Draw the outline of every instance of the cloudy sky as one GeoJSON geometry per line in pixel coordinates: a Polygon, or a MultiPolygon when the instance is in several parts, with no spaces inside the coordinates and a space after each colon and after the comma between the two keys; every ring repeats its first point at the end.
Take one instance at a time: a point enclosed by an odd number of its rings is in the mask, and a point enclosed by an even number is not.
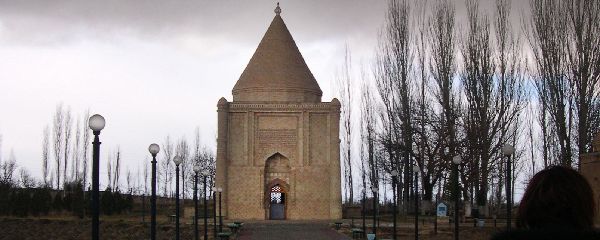
{"type": "MultiPolygon", "coordinates": [[[[203,143],[213,148],[216,129],[216,102],[222,95],[231,101],[231,90],[274,16],[275,1],[132,1],[42,1],[0,1],[0,133],[2,137],[2,158],[6,159],[13,150],[19,165],[28,168],[34,176],[41,176],[42,133],[45,126],[50,125],[57,103],[70,108],[74,117],[80,118],[86,110],[104,115],[108,124],[101,134],[103,156],[120,146],[125,164],[134,171],[148,157],[147,146],[153,142],[162,142],[167,135],[176,138],[185,137],[192,141],[195,127],[200,127],[203,143]]],[[[385,1],[314,1],[281,1],[282,16],[324,93],[323,100],[328,102],[333,96],[331,86],[337,69],[340,65],[346,43],[352,48],[354,59],[367,61],[375,45],[377,32],[382,23],[385,1]]]]}
{"type": "MultiPolygon", "coordinates": [[[[1,158],[6,159],[12,150],[20,166],[27,167],[35,177],[41,176],[42,133],[45,126],[50,125],[56,106],[61,103],[70,108],[74,117],[80,118],[88,108],[92,114],[99,113],[106,117],[107,124],[101,135],[103,156],[120,147],[124,164],[135,172],[148,156],[147,147],[152,142],[162,143],[167,134],[176,139],[184,137],[191,141],[196,127],[200,128],[203,144],[213,148],[216,129],[216,102],[223,96],[231,101],[231,90],[250,58],[274,16],[275,1],[262,0],[244,1],[222,0],[218,1],[198,0],[191,1],[135,0],[83,1],[74,0],[38,1],[0,1],[0,133],[2,137],[1,158]]],[[[351,48],[354,64],[368,65],[377,41],[377,33],[383,22],[386,5],[385,0],[339,0],[335,1],[305,0],[301,1],[281,0],[282,16],[306,61],[323,90],[323,101],[329,101],[336,95],[332,89],[336,71],[342,63],[346,44],[351,48]]],[[[459,16],[463,11],[464,1],[456,1],[459,16]]],[[[513,10],[522,11],[521,7],[513,4],[513,10]]],[[[105,169],[105,164],[101,164],[101,177],[105,169]]]]}

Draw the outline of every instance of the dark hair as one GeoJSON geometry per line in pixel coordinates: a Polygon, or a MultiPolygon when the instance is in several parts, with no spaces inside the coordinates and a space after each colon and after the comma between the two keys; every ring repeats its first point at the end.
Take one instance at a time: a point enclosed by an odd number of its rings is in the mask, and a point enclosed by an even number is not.
{"type": "Polygon", "coordinates": [[[571,168],[562,166],[552,166],[536,173],[529,183],[520,204],[517,219],[517,227],[522,228],[536,229],[545,228],[557,228],[589,229],[593,228],[593,221],[595,210],[593,194],[591,187],[584,177],[576,171],[571,168]]]}

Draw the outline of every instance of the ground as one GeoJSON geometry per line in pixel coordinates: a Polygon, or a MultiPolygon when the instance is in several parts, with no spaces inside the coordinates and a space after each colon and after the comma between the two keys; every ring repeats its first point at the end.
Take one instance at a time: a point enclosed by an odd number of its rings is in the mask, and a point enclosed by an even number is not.
{"type": "Polygon", "coordinates": [[[350,238],[338,232],[331,228],[329,222],[323,221],[262,221],[258,222],[251,222],[245,223],[243,228],[236,239],[241,240],[277,240],[281,239],[290,240],[303,240],[307,239],[316,240],[345,240],[350,238]]]}
{"type": "MultiPolygon", "coordinates": [[[[351,220],[343,220],[342,228],[336,230],[332,221],[247,221],[237,236],[230,239],[249,240],[264,240],[275,239],[294,240],[309,239],[318,240],[323,239],[342,240],[351,239],[351,220]]],[[[0,240],[24,240],[51,239],[55,240],[80,239],[90,239],[91,228],[89,219],[84,220],[68,217],[20,218],[5,217],[0,219],[0,240]]],[[[140,218],[114,216],[101,218],[101,239],[123,240],[128,239],[149,239],[149,217],[144,224],[140,218]]],[[[487,240],[496,232],[502,231],[504,224],[498,224],[495,228],[492,222],[487,222],[484,228],[476,228],[470,223],[461,224],[460,239],[487,240]]],[[[438,225],[437,235],[434,231],[432,222],[425,221],[420,223],[420,239],[453,239],[453,228],[447,223],[438,225]]],[[[158,217],[157,240],[174,239],[175,231],[174,223],[170,222],[166,217],[158,217]]],[[[400,223],[397,231],[398,239],[413,239],[413,224],[408,220],[400,223]]],[[[391,222],[381,222],[378,232],[379,239],[391,239],[391,222]]],[[[193,239],[193,225],[186,221],[182,220],[181,227],[181,239],[193,239]]],[[[360,228],[362,221],[354,219],[354,227],[360,228]]],[[[213,239],[212,224],[209,223],[209,239],[213,239]]],[[[203,225],[199,226],[201,240],[203,235],[203,225]]],[[[371,232],[370,223],[367,220],[367,232],[371,232]]],[[[225,231],[229,230],[224,226],[225,231]]],[[[225,221],[226,224],[231,221],[225,221]]]]}
{"type": "MultiPolygon", "coordinates": [[[[498,223],[495,228],[493,222],[487,221],[484,227],[474,227],[472,223],[461,223],[460,228],[460,239],[479,240],[489,240],[496,233],[502,231],[505,227],[505,223],[498,223]]],[[[447,223],[439,223],[436,232],[432,221],[420,221],[419,226],[419,239],[426,240],[430,239],[441,240],[446,240],[454,239],[454,228],[447,223]]],[[[414,222],[407,219],[407,221],[402,221],[398,223],[397,230],[397,235],[398,239],[414,239],[414,222]]],[[[393,226],[391,222],[381,222],[377,232],[378,239],[392,239],[393,226]]],[[[337,231],[351,237],[352,224],[351,220],[343,220],[342,228],[337,231]]],[[[354,228],[362,228],[362,220],[354,220],[354,228]]],[[[367,233],[373,232],[371,226],[372,221],[367,220],[367,233]]],[[[335,226],[330,225],[332,229],[335,226]]]]}
{"type": "MultiPolygon", "coordinates": [[[[68,218],[50,218],[37,219],[29,218],[0,218],[0,240],[44,240],[48,239],[57,240],[86,240],[91,239],[91,221],[68,218]]],[[[150,226],[149,217],[144,224],[140,219],[134,220],[126,218],[110,217],[102,217],[100,227],[100,239],[122,240],[137,239],[149,239],[149,232],[150,226]]],[[[175,233],[175,229],[174,224],[170,222],[165,218],[159,218],[157,226],[157,240],[169,240],[174,239],[175,233]]],[[[182,221],[180,226],[181,232],[181,239],[193,239],[193,225],[187,223],[182,221]]],[[[211,237],[212,240],[212,232],[209,232],[211,237]]],[[[202,225],[199,230],[202,231],[202,225]]]]}

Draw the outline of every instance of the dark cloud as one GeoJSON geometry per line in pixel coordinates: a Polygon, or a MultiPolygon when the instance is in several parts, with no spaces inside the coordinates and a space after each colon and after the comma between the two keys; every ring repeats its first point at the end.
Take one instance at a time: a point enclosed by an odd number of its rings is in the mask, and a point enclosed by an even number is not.
{"type": "MultiPolygon", "coordinates": [[[[75,40],[83,37],[110,38],[126,35],[152,39],[176,36],[182,34],[192,34],[204,36],[220,36],[230,38],[234,41],[238,40],[255,39],[258,32],[263,33],[274,14],[275,1],[165,1],[159,0],[137,1],[110,0],[106,1],[84,1],[68,0],[46,1],[0,1],[0,23],[2,27],[1,38],[12,42],[29,43],[58,43],[75,40]]],[[[308,1],[281,1],[282,14],[290,28],[299,33],[311,32],[301,37],[316,39],[331,38],[346,34],[356,34],[370,28],[374,33],[382,20],[382,15],[386,1],[367,1],[349,0],[327,1],[310,0],[308,1]]]]}

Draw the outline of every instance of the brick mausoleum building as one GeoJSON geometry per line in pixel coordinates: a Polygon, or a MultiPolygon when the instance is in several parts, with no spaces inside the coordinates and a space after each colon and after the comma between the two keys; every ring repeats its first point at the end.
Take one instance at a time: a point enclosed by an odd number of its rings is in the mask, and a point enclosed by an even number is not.
{"type": "Polygon", "coordinates": [[[229,219],[338,219],[342,217],[340,171],[339,134],[340,103],[336,98],[329,102],[321,102],[322,91],[298,49],[280,14],[281,10],[278,6],[275,10],[276,15],[249,62],[233,89],[233,101],[229,102],[223,97],[218,102],[218,126],[216,186],[223,188],[223,215],[229,219]]]}
{"type": "Polygon", "coordinates": [[[595,223],[600,225],[600,162],[600,133],[596,135],[593,144],[593,152],[581,156],[580,160],[581,162],[580,172],[587,179],[591,186],[593,190],[596,203],[596,216],[595,223]]]}

